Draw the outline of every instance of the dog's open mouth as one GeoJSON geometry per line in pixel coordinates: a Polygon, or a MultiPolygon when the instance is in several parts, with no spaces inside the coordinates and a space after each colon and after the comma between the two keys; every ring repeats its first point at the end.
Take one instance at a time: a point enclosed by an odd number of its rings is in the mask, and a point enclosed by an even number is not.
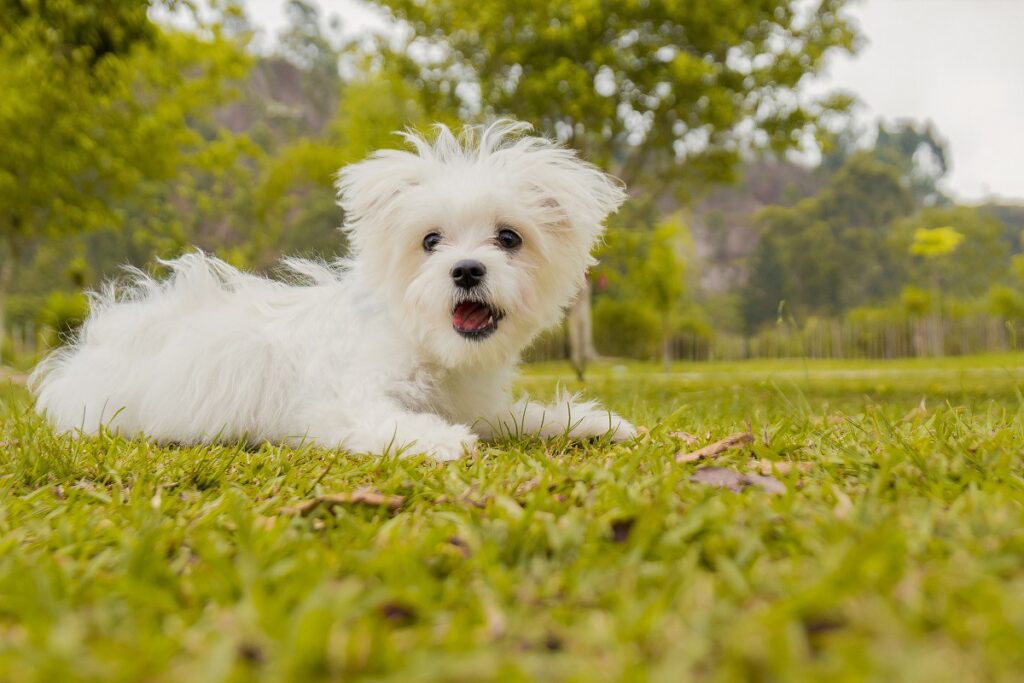
{"type": "Polygon", "coordinates": [[[464,301],[455,306],[452,313],[452,319],[453,327],[459,334],[468,339],[483,339],[496,331],[499,322],[504,316],[501,312],[485,303],[477,301],[464,301]]]}

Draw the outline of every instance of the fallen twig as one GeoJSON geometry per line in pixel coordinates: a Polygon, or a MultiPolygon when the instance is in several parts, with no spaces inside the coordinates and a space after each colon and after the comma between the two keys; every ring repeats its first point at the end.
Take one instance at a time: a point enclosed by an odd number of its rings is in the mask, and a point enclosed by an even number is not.
{"type": "Polygon", "coordinates": [[[728,450],[734,449],[753,442],[754,438],[752,432],[748,431],[747,432],[737,433],[692,452],[686,453],[678,453],[675,457],[676,463],[683,463],[694,462],[701,459],[708,458],[712,458],[728,450]]]}

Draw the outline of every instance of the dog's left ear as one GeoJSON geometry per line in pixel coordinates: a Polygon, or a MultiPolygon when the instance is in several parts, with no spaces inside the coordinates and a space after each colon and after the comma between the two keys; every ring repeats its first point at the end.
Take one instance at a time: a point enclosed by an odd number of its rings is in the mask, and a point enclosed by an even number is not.
{"type": "Polygon", "coordinates": [[[404,190],[419,184],[423,170],[423,160],[415,154],[397,150],[380,150],[361,162],[348,165],[339,171],[336,184],[340,205],[344,212],[344,225],[342,229],[348,236],[351,245],[358,251],[365,242],[368,232],[374,230],[386,230],[394,221],[394,217],[390,215],[395,206],[395,201],[404,190]]]}
{"type": "Polygon", "coordinates": [[[591,164],[580,159],[574,151],[543,141],[533,148],[527,157],[533,157],[528,174],[530,186],[536,197],[536,204],[540,211],[543,224],[556,233],[570,232],[573,238],[581,240],[590,248],[604,232],[604,222],[609,215],[617,210],[627,197],[624,185],[617,179],[591,164]]]}

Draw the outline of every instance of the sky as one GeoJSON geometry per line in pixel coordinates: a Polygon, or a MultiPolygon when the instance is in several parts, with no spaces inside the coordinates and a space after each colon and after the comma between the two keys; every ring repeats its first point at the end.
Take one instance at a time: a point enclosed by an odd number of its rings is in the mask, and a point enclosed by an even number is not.
{"type": "MultiPolygon", "coordinates": [[[[909,118],[932,121],[950,146],[952,170],[945,180],[944,189],[962,202],[978,202],[993,198],[1024,200],[1024,0],[861,0],[850,7],[849,14],[859,23],[867,42],[855,57],[836,57],[825,76],[811,86],[814,90],[836,88],[854,93],[863,102],[857,114],[861,120],[909,118]]],[[[316,3],[343,20],[343,32],[350,35],[382,24],[381,18],[355,0],[335,0],[316,3]]],[[[273,35],[284,23],[284,0],[249,0],[245,5],[253,22],[273,35]]]]}
{"type": "Polygon", "coordinates": [[[893,119],[905,117],[932,121],[949,143],[953,166],[944,188],[962,201],[978,201],[991,197],[1024,199],[1024,0],[868,0],[852,8],[851,14],[858,20],[869,43],[853,58],[836,59],[823,83],[854,92],[864,103],[861,117],[893,119]]]}

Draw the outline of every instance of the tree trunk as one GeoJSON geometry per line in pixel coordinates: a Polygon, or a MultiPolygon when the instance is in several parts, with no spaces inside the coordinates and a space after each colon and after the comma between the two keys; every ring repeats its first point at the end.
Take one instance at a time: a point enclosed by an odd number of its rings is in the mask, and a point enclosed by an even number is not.
{"type": "Polygon", "coordinates": [[[596,357],[593,341],[591,310],[591,285],[588,278],[568,312],[567,319],[570,350],[570,361],[580,381],[584,381],[587,364],[596,357]]]}
{"type": "Polygon", "coordinates": [[[664,333],[662,339],[661,346],[662,368],[665,373],[669,373],[671,370],[671,366],[673,358],[672,349],[672,333],[664,333]]]}

